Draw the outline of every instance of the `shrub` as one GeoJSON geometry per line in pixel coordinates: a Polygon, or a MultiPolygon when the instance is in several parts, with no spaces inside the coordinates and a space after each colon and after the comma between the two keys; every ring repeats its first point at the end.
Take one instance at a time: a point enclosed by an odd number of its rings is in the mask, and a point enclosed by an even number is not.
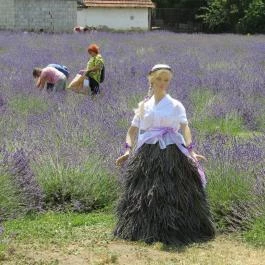
{"type": "Polygon", "coordinates": [[[21,199],[19,195],[19,191],[10,178],[10,174],[9,176],[3,169],[1,170],[0,168],[0,184],[1,182],[0,189],[0,213],[1,219],[6,219],[11,217],[15,217],[19,213],[24,212],[24,206],[21,202],[21,199]]]}
{"type": "Polygon", "coordinates": [[[219,230],[223,231],[228,229],[231,223],[230,218],[234,218],[233,215],[233,209],[239,205],[243,204],[247,202],[251,201],[251,182],[245,175],[229,165],[220,163],[220,165],[216,164],[216,167],[212,167],[207,173],[209,177],[209,182],[207,188],[210,203],[213,214],[213,216],[219,230]]]}
{"type": "Polygon", "coordinates": [[[5,219],[19,216],[25,214],[42,210],[43,202],[43,195],[41,190],[29,165],[29,160],[26,155],[23,149],[18,149],[13,153],[9,153],[5,150],[1,149],[0,155],[1,155],[0,179],[1,183],[0,194],[0,207],[1,217],[5,219]]]}
{"type": "Polygon", "coordinates": [[[95,209],[102,208],[111,204],[116,199],[117,193],[117,189],[115,177],[102,167],[103,162],[99,159],[91,158],[85,162],[83,166],[74,166],[66,165],[61,161],[57,161],[53,158],[41,160],[41,163],[35,164],[34,167],[38,180],[44,192],[45,200],[45,209],[49,208],[57,210],[69,210],[79,212],[89,212],[95,209]]]}
{"type": "Polygon", "coordinates": [[[264,214],[264,202],[263,198],[265,193],[264,165],[264,149],[261,144],[264,140],[262,137],[250,139],[242,139],[238,137],[234,138],[214,135],[216,136],[209,136],[207,141],[203,143],[202,152],[208,157],[209,161],[207,164],[206,171],[208,178],[207,192],[209,197],[209,200],[215,221],[220,231],[239,231],[248,229],[258,216],[264,214]],[[252,166],[255,159],[255,167],[252,166]]]}

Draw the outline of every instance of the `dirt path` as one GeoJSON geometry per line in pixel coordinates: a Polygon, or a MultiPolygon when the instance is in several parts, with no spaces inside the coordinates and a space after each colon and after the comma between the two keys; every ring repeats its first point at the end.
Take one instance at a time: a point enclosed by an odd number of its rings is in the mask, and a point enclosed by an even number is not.
{"type": "Polygon", "coordinates": [[[89,264],[94,265],[114,264],[125,265],[143,265],[147,264],[154,265],[245,265],[261,265],[265,264],[265,249],[260,249],[254,248],[236,240],[225,236],[220,236],[215,240],[205,244],[191,246],[181,250],[163,250],[163,246],[159,244],[149,246],[139,243],[130,243],[122,241],[89,241],[81,242],[61,247],[57,246],[33,245],[15,245],[10,248],[7,259],[0,264],[11,265],[28,264],[33,265],[42,265],[46,264],[53,265],[57,264],[70,265],[85,265],[89,264]]]}

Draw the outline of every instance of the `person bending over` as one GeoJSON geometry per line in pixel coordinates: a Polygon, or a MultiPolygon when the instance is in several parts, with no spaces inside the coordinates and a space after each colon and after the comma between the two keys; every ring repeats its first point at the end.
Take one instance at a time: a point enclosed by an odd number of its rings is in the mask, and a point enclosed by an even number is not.
{"type": "Polygon", "coordinates": [[[66,78],[65,74],[64,74],[55,68],[53,67],[48,67],[50,66],[43,68],[34,68],[33,71],[33,77],[37,79],[36,82],[36,86],[41,90],[46,86],[47,91],[52,91],[56,92],[65,90],[66,86],[66,78]]]}

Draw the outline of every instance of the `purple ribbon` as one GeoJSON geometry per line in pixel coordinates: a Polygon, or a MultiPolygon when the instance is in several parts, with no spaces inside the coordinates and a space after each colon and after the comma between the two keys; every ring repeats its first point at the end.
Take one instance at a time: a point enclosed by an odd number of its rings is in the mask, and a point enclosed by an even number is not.
{"type": "Polygon", "coordinates": [[[164,135],[170,132],[176,133],[174,132],[176,131],[172,128],[168,127],[164,127],[160,128],[154,128],[147,131],[146,130],[147,134],[149,132],[151,133],[150,136],[141,138],[138,142],[136,150],[138,150],[143,144],[152,139],[156,137],[159,138],[160,138],[164,135]]]}

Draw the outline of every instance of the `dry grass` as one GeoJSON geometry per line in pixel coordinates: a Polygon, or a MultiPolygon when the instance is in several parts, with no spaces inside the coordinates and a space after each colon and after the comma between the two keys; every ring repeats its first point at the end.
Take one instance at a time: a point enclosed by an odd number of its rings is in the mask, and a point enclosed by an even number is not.
{"type": "Polygon", "coordinates": [[[49,212],[41,215],[4,222],[5,232],[0,241],[0,264],[7,265],[88,265],[103,265],[107,264],[126,265],[176,265],[261,265],[265,264],[265,248],[258,248],[243,242],[241,237],[234,235],[220,235],[214,240],[207,243],[199,244],[195,244],[185,248],[169,248],[160,243],[150,245],[140,242],[131,242],[113,239],[112,232],[115,222],[114,215],[107,213],[75,214],[71,213],[66,214],[49,212]]]}
{"type": "Polygon", "coordinates": [[[122,241],[88,240],[62,246],[51,245],[25,244],[18,244],[10,245],[6,257],[0,264],[13,265],[22,265],[30,264],[34,265],[47,264],[52,265],[56,264],[71,265],[83,265],[87,264],[96,265],[112,264],[127,265],[142,265],[146,264],[155,265],[248,265],[260,265],[265,264],[265,249],[258,249],[245,244],[241,242],[237,239],[222,235],[217,237],[215,240],[205,244],[198,244],[182,249],[177,250],[171,249],[166,249],[162,244],[155,244],[150,246],[140,243],[134,243],[122,241]]]}

